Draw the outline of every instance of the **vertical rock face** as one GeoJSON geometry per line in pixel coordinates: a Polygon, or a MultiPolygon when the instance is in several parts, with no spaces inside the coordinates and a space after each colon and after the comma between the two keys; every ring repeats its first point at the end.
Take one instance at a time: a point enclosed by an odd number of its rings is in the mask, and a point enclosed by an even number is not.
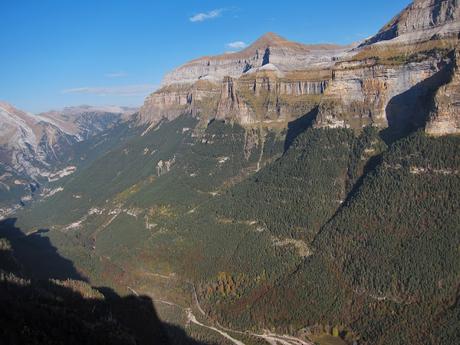
{"type": "Polygon", "coordinates": [[[456,0],[416,0],[391,21],[376,35],[357,47],[342,47],[330,45],[307,45],[291,42],[273,33],[266,34],[249,47],[240,52],[197,59],[185,64],[166,76],[162,88],[148,97],[140,112],[141,122],[155,124],[162,119],[172,119],[184,113],[190,113],[197,117],[227,119],[244,125],[253,126],[262,123],[279,126],[309,113],[314,109],[318,109],[315,125],[319,127],[348,127],[356,129],[369,125],[404,129],[425,127],[428,117],[432,119],[426,130],[434,131],[434,118],[438,119],[438,133],[448,133],[457,131],[446,127],[452,126],[453,122],[443,115],[455,106],[453,102],[447,107],[447,98],[454,97],[455,79],[450,87],[439,91],[436,101],[437,110],[430,115],[429,111],[435,92],[446,83],[452,58],[451,52],[458,43],[460,31],[460,2],[456,0]],[[442,91],[445,95],[442,101],[442,91]]]}
{"type": "Polygon", "coordinates": [[[179,87],[174,87],[165,87],[159,90],[147,97],[140,111],[140,118],[142,123],[156,123],[164,119],[171,120],[186,112],[188,107],[191,103],[191,99],[190,95],[191,89],[185,86],[179,87]]]}
{"type": "Polygon", "coordinates": [[[458,0],[416,0],[404,10],[375,35],[364,44],[369,44],[396,39],[400,43],[422,40],[427,40],[435,37],[439,38],[459,33],[460,27],[460,9],[458,0]]]}
{"type": "Polygon", "coordinates": [[[157,123],[162,119],[171,120],[184,113],[189,113],[208,118],[226,119],[238,122],[243,125],[257,124],[261,121],[270,121],[281,122],[296,119],[311,110],[312,106],[327,88],[331,77],[330,71],[323,70],[306,73],[287,73],[280,77],[276,70],[262,69],[238,78],[226,77],[219,83],[201,80],[192,85],[184,84],[175,84],[165,87],[150,95],[146,100],[140,112],[141,123],[157,123]]]}
{"type": "MultiPolygon", "coordinates": [[[[227,76],[222,83],[222,88],[218,106],[216,113],[216,118],[233,120],[243,125],[250,125],[265,122],[266,124],[275,123],[282,123],[290,121],[306,114],[314,107],[317,101],[326,89],[329,81],[328,79],[310,80],[297,80],[286,78],[278,78],[276,73],[264,71],[244,78],[234,79],[227,76]]],[[[321,77],[328,78],[327,74],[321,77]]]]}
{"type": "MultiPolygon", "coordinates": [[[[383,128],[396,124],[401,125],[402,119],[395,119],[395,113],[400,111],[395,105],[400,98],[404,98],[406,103],[414,105],[418,101],[418,97],[422,97],[429,94],[433,86],[429,83],[423,84],[445,68],[446,63],[441,63],[439,58],[431,58],[421,62],[396,65],[386,65],[373,60],[362,61],[360,65],[353,63],[340,63],[335,67],[333,79],[321,102],[317,122],[317,127],[346,127],[359,128],[370,124],[383,128]]],[[[406,108],[407,114],[400,114],[409,121],[413,121],[408,117],[417,115],[418,109],[413,106],[411,110],[406,108]]]]}
{"type": "Polygon", "coordinates": [[[267,33],[245,49],[239,52],[225,54],[217,56],[207,57],[200,58],[187,63],[166,75],[163,81],[163,86],[175,84],[192,84],[199,80],[208,80],[219,84],[226,77],[238,78],[246,73],[262,67],[268,65],[282,72],[301,70],[308,66],[311,68],[326,68],[332,65],[335,57],[344,55],[350,47],[326,44],[320,45],[306,45],[289,41],[273,33],[267,33]]]}
{"type": "MultiPolygon", "coordinates": [[[[211,57],[206,57],[191,61],[165,76],[162,88],[149,96],[140,111],[141,123],[156,123],[163,119],[172,119],[183,113],[201,114],[205,112],[208,117],[234,120],[242,124],[253,124],[263,120],[282,121],[304,115],[301,111],[310,107],[301,105],[300,98],[308,96],[318,96],[324,93],[330,79],[330,69],[337,57],[345,55],[349,48],[333,45],[305,45],[289,41],[273,33],[268,33],[240,52],[211,57]],[[312,72],[304,73],[306,65],[312,72]],[[288,98],[292,98],[293,104],[289,104],[288,98]]],[[[306,99],[309,106],[312,100],[306,99]]]]}
{"type": "Polygon", "coordinates": [[[319,113],[316,125],[320,127],[333,127],[342,126],[356,128],[371,124],[382,128],[391,127],[396,130],[424,127],[427,119],[433,93],[446,82],[446,74],[451,62],[449,52],[457,43],[460,30],[460,8],[458,0],[416,0],[389,23],[376,35],[362,44],[348,61],[338,62],[333,68],[333,78],[319,108],[319,113]]]}
{"type": "Polygon", "coordinates": [[[161,160],[157,163],[156,171],[157,169],[157,176],[159,177],[169,172],[172,166],[174,165],[175,161],[175,157],[165,161],[161,160]]]}
{"type": "Polygon", "coordinates": [[[216,119],[237,118],[241,124],[250,124],[255,117],[254,112],[250,108],[239,96],[236,90],[236,86],[233,78],[227,77],[223,80],[221,88],[222,88],[216,114],[216,119]]]}
{"type": "Polygon", "coordinates": [[[163,87],[146,98],[143,106],[139,112],[139,116],[141,124],[155,124],[159,122],[163,119],[171,120],[185,113],[190,113],[195,115],[198,113],[207,113],[211,108],[215,109],[217,99],[220,93],[220,89],[219,85],[204,80],[200,80],[193,84],[174,84],[163,87]]]}
{"type": "Polygon", "coordinates": [[[427,124],[426,129],[426,133],[433,135],[456,134],[460,134],[460,55],[460,51],[456,48],[454,61],[452,67],[450,81],[439,89],[436,94],[434,101],[434,106],[427,124]]]}

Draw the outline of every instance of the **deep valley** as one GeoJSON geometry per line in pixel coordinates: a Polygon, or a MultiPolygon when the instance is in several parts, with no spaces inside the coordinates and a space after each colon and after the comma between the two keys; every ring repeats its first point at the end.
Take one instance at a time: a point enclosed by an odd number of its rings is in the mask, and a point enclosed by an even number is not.
{"type": "Polygon", "coordinates": [[[166,75],[161,86],[147,97],[141,109],[90,107],[65,109],[34,115],[0,102],[0,310],[8,310],[1,318],[0,338],[15,344],[170,344],[299,345],[458,344],[460,340],[460,3],[456,0],[415,0],[375,35],[351,46],[296,43],[269,32],[241,51],[194,59],[166,75]],[[62,321],[62,327],[49,326],[56,320],[62,321]]]}

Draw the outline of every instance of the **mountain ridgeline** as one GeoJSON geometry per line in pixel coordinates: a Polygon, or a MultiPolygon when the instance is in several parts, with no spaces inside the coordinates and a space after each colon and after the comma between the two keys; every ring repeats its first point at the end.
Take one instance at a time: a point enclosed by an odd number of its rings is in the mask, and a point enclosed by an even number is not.
{"type": "MultiPolygon", "coordinates": [[[[1,277],[7,293],[20,289],[21,298],[28,301],[36,294],[43,296],[37,309],[53,303],[71,321],[76,307],[83,319],[101,326],[91,331],[84,320],[68,331],[83,330],[88,337],[111,333],[104,343],[152,343],[192,344],[194,339],[209,344],[259,345],[264,344],[304,345],[315,344],[458,344],[460,340],[460,100],[459,66],[460,6],[456,0],[415,0],[374,36],[354,46],[296,44],[270,32],[240,52],[196,59],[167,74],[161,88],[147,97],[142,108],[133,116],[116,115],[77,143],[69,143],[67,164],[77,168],[59,180],[40,182],[47,191],[14,210],[16,237],[11,238],[11,220],[2,222],[1,277]],[[11,253],[24,263],[25,273],[46,272],[55,266],[27,257],[36,241],[54,246],[67,265],[58,268],[76,275],[40,276],[31,283],[20,283],[11,253]],[[150,333],[125,316],[138,307],[153,318],[150,333]],[[64,289],[70,287],[92,292],[78,301],[64,289]],[[74,302],[66,304],[52,296],[64,294],[74,302]],[[93,286],[110,286],[112,299],[103,291],[93,286]],[[36,265],[27,272],[28,262],[36,265]]],[[[13,170],[2,158],[1,168],[11,175],[13,170]]]]}
{"type": "Polygon", "coordinates": [[[117,130],[113,128],[131,119],[137,109],[122,107],[93,107],[89,106],[69,107],[36,115],[22,111],[7,103],[0,102],[0,190],[2,197],[0,201],[0,216],[6,216],[22,205],[28,203],[34,199],[46,197],[53,193],[52,183],[72,174],[81,166],[88,163],[102,152],[112,146],[120,136],[115,134],[117,130]],[[109,139],[104,132],[111,129],[109,139]]]}

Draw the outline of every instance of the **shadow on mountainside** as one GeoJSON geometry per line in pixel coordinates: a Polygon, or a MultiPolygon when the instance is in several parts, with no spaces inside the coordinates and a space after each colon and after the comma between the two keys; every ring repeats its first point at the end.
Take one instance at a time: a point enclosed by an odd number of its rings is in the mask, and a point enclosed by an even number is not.
{"type": "Polygon", "coordinates": [[[412,132],[425,126],[433,105],[433,98],[436,91],[442,86],[449,82],[453,66],[449,65],[443,68],[432,76],[417,84],[405,92],[396,96],[391,99],[386,108],[386,112],[388,124],[388,128],[382,131],[382,139],[388,144],[398,140],[412,132]]]}
{"type": "Polygon", "coordinates": [[[71,279],[87,281],[84,277],[79,274],[71,261],[62,257],[51,243],[48,237],[42,235],[47,233],[50,230],[42,229],[28,235],[15,226],[17,220],[16,217],[0,221],[0,237],[4,238],[9,241],[14,250],[14,256],[21,266],[21,271],[25,276],[36,279],[71,279]]]}
{"type": "Polygon", "coordinates": [[[158,318],[152,299],[146,296],[120,296],[113,290],[107,287],[94,289],[78,273],[71,261],[60,256],[47,237],[42,237],[44,230],[27,235],[15,227],[16,219],[8,219],[0,222],[0,326],[0,344],[27,344],[126,344],[147,345],[174,344],[205,345],[190,338],[182,328],[164,323],[158,318]]]}
{"type": "Polygon", "coordinates": [[[284,148],[284,153],[288,150],[294,142],[297,137],[307,129],[310,127],[312,127],[318,113],[318,106],[311,110],[311,111],[299,118],[295,120],[288,123],[288,128],[285,141],[284,148]]]}

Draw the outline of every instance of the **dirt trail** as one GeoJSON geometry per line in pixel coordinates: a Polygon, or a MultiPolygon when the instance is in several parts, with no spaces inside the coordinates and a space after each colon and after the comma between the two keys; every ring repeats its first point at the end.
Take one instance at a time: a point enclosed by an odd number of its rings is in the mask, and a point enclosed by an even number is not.
{"type": "MultiPolygon", "coordinates": [[[[218,324],[215,326],[205,324],[197,320],[191,308],[186,308],[170,301],[159,299],[155,299],[151,296],[154,302],[166,304],[166,305],[178,307],[186,313],[188,323],[193,323],[201,327],[206,328],[218,333],[236,345],[247,345],[241,341],[230,336],[227,332],[264,339],[269,345],[313,345],[313,343],[291,336],[272,333],[267,331],[263,334],[259,334],[248,331],[233,330],[218,324]]],[[[200,305],[195,287],[192,283],[189,283],[192,288],[192,295],[193,301],[198,311],[207,319],[207,315],[200,305]]],[[[129,286],[127,287],[134,295],[139,296],[138,292],[129,286]]]]}
{"type": "Polygon", "coordinates": [[[280,344],[283,345],[314,345],[310,342],[308,342],[291,336],[285,335],[281,335],[270,333],[265,333],[261,335],[251,333],[251,335],[261,338],[268,342],[269,344],[274,345],[280,344]]]}
{"type": "MultiPolygon", "coordinates": [[[[234,330],[230,329],[218,324],[218,327],[222,330],[238,334],[247,335],[263,339],[271,345],[313,345],[313,343],[291,336],[287,335],[281,335],[273,333],[267,331],[262,334],[258,334],[248,331],[244,331],[234,330]]],[[[193,291],[193,298],[197,308],[206,318],[207,316],[200,304],[197,296],[195,287],[193,284],[189,283],[192,287],[193,291]]],[[[217,330],[216,328],[212,327],[211,329],[217,330]]]]}
{"type": "Polygon", "coordinates": [[[212,330],[219,333],[220,334],[232,342],[236,345],[245,345],[244,343],[230,336],[230,335],[223,331],[217,328],[200,323],[196,318],[193,313],[191,309],[187,309],[187,315],[188,321],[196,324],[202,327],[204,327],[212,330]]]}

